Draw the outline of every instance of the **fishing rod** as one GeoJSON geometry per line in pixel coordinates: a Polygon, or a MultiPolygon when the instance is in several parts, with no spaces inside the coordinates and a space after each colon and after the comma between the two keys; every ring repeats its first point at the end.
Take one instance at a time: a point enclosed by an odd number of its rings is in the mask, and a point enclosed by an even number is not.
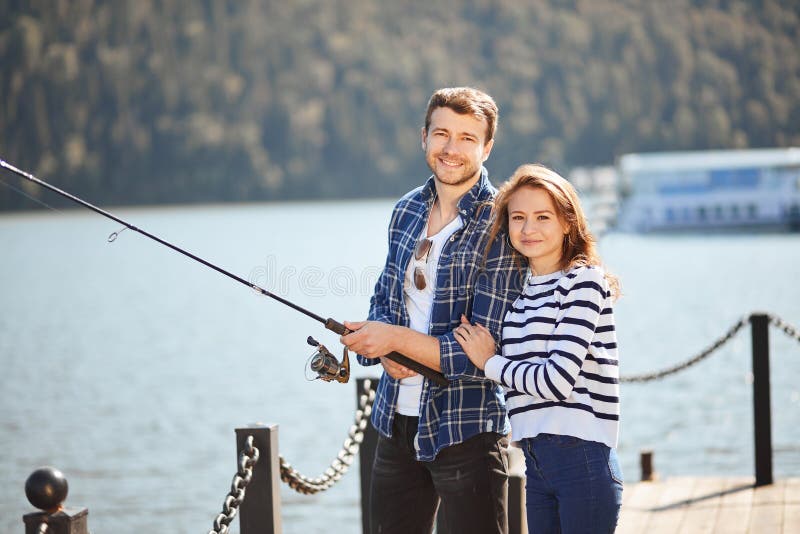
{"type": "MultiPolygon", "coordinates": [[[[273,299],[323,324],[325,328],[339,335],[346,335],[352,332],[343,325],[331,318],[325,318],[240,277],[165,240],[133,225],[126,221],[74,195],[35,177],[31,174],[19,169],[0,158],[0,166],[16,175],[39,185],[124,226],[122,230],[112,233],[107,240],[112,243],[124,229],[130,229],[193,260],[198,262],[248,287],[265,296],[273,299]]],[[[318,349],[310,361],[311,369],[316,372],[320,378],[326,381],[335,381],[346,383],[350,375],[348,351],[345,346],[341,364],[325,347],[309,336],[307,342],[318,349]]],[[[442,374],[397,352],[390,352],[385,357],[422,375],[441,386],[446,386],[450,383],[442,374]]]]}

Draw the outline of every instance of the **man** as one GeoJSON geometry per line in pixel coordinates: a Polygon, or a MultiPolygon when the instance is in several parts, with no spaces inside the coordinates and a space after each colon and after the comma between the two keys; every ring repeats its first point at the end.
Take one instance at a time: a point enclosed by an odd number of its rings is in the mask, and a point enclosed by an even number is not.
{"type": "Polygon", "coordinates": [[[389,253],[371,301],[369,321],[344,323],[353,333],[342,337],[342,342],[357,353],[363,365],[382,364],[385,372],[380,379],[371,420],[380,434],[371,480],[370,523],[372,533],[430,533],[440,498],[443,504],[444,519],[450,533],[506,533],[507,461],[507,436],[509,427],[502,391],[473,366],[452,335],[463,315],[487,327],[498,340],[504,313],[520,292],[524,277],[514,261],[506,238],[494,240],[486,256],[491,199],[495,193],[483,164],[491,153],[497,121],[497,106],[489,95],[471,88],[450,88],[437,90],[429,101],[421,143],[433,176],[422,186],[405,195],[395,206],[389,228],[389,253]],[[451,384],[442,388],[383,356],[394,350],[444,374],[451,384]]]}

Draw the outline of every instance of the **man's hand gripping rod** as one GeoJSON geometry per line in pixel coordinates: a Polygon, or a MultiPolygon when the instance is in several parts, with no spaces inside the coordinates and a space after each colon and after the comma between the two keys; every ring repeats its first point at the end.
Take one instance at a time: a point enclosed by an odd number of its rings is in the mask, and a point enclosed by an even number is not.
{"type": "MultiPolygon", "coordinates": [[[[449,386],[449,382],[444,375],[408,357],[397,352],[392,352],[384,356],[385,357],[418,373],[424,376],[435,383],[443,387],[449,386]]],[[[340,335],[346,335],[352,332],[343,325],[331,318],[324,321],[325,328],[334,332],[340,335]]]]}

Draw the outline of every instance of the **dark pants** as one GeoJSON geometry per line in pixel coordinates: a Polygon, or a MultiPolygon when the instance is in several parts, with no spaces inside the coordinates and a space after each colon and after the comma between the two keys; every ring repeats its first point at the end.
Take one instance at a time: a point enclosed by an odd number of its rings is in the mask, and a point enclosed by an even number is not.
{"type": "Polygon", "coordinates": [[[470,534],[508,533],[506,508],[508,485],[507,438],[496,433],[481,433],[461,443],[441,450],[433,462],[420,462],[415,459],[414,443],[419,418],[395,415],[392,438],[379,437],[371,479],[370,518],[370,531],[374,534],[426,534],[431,532],[439,503],[441,499],[447,532],[451,534],[470,534]]]}

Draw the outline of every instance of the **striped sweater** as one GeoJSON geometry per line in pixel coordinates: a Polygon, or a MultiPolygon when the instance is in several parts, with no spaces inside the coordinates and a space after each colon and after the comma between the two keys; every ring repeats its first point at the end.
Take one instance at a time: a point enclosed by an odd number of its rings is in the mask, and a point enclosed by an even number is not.
{"type": "Polygon", "coordinates": [[[506,390],[507,406],[511,421],[513,439],[517,440],[543,433],[567,435],[616,447],[618,438],[619,408],[618,362],[616,338],[610,290],[600,267],[577,267],[568,271],[530,277],[527,286],[505,315],[501,338],[502,356],[496,354],[486,363],[486,376],[500,383],[506,390]]]}

